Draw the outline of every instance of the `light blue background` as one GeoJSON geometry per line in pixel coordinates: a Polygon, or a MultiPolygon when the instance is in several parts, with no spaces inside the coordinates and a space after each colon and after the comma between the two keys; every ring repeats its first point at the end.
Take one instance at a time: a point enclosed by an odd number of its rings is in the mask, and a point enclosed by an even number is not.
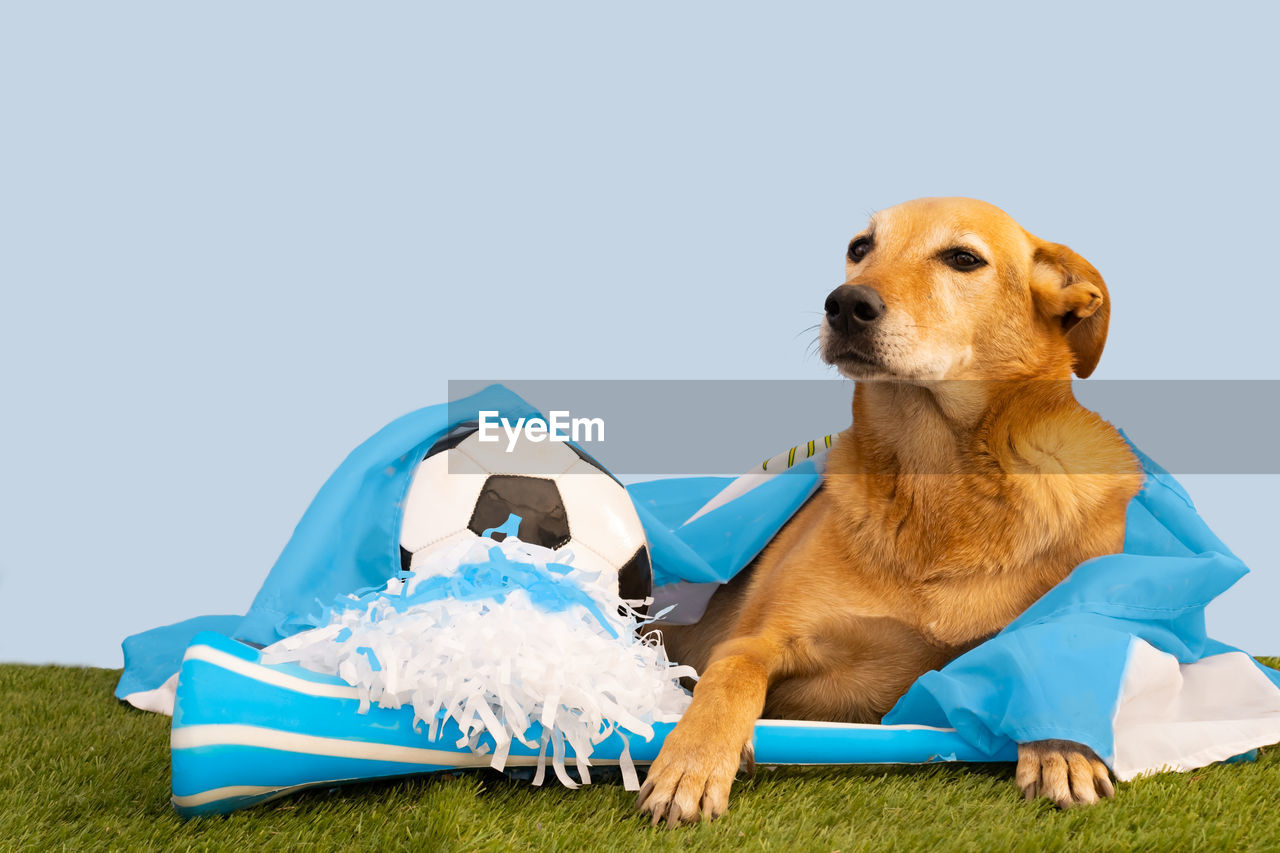
{"type": "MultiPolygon", "coordinates": [[[[398,413],[444,399],[447,378],[818,378],[831,373],[806,351],[826,293],[842,280],[843,246],[871,210],[921,195],[968,194],[1000,204],[1037,235],[1073,245],[1105,273],[1116,301],[1111,342],[1096,376],[1115,378],[1278,378],[1276,6],[1068,6],[923,4],[901,10],[852,5],[542,4],[111,3],[5,3],[0,14],[0,401],[0,660],[118,665],[123,635],[204,612],[242,612],[314,491],[351,447],[398,413]]],[[[1211,633],[1260,653],[1280,653],[1274,477],[1185,477],[1206,518],[1255,571],[1211,610],[1211,633]]]]}

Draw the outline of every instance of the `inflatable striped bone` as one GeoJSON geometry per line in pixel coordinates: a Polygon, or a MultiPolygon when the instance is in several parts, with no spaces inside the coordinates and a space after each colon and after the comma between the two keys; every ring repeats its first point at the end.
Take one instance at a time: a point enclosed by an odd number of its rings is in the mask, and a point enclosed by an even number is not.
{"type": "MultiPolygon", "coordinates": [[[[216,633],[200,633],[187,649],[179,676],[171,735],[173,806],[184,817],[226,813],[308,788],[491,765],[493,744],[483,740],[476,750],[466,746],[467,737],[450,721],[446,720],[433,740],[421,725],[415,731],[412,708],[389,709],[374,706],[362,715],[357,691],[338,678],[309,671],[295,664],[263,665],[257,649],[216,633]]],[[[924,726],[885,726],[761,720],[753,737],[757,764],[831,765],[837,764],[1013,761],[1017,756],[1012,748],[992,756],[982,753],[951,730],[924,726]]],[[[616,732],[594,748],[590,765],[614,766],[651,763],[674,724],[656,724],[650,741],[616,732]]],[[[560,755],[514,742],[506,766],[545,768],[555,760],[573,760],[572,748],[563,743],[560,755]]],[[[526,734],[526,741],[545,742],[536,722],[526,734]]]]}

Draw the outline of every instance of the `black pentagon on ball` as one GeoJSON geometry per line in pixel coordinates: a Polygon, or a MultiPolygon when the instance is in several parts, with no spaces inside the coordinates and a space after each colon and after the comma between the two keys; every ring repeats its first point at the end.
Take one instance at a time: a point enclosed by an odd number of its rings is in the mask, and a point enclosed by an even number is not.
{"type": "MultiPolygon", "coordinates": [[[[518,536],[522,541],[557,550],[568,543],[571,537],[566,509],[558,489],[552,480],[538,477],[511,475],[491,475],[486,479],[467,528],[481,536],[485,530],[501,527],[512,513],[521,517],[518,536]]],[[[495,532],[492,538],[498,542],[505,538],[505,533],[495,532]]]]}
{"type": "Polygon", "coordinates": [[[633,600],[644,599],[650,596],[652,591],[652,573],[650,560],[646,545],[641,545],[637,551],[619,571],[619,597],[625,600],[633,600]]]}

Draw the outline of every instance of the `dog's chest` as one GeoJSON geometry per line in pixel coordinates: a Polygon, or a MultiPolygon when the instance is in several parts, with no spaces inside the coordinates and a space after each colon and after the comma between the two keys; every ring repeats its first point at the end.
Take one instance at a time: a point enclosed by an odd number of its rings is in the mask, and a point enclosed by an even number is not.
{"type": "Polygon", "coordinates": [[[913,581],[933,581],[957,574],[988,574],[1002,570],[1011,563],[1024,562],[1031,556],[1026,546],[1033,540],[1025,515],[986,477],[923,475],[900,475],[881,478],[867,477],[856,491],[848,490],[837,499],[839,514],[851,522],[846,528],[858,561],[884,574],[913,581]]]}
{"type": "Polygon", "coordinates": [[[849,559],[844,563],[850,581],[847,585],[858,608],[869,607],[879,613],[914,625],[931,643],[944,646],[961,645],[999,630],[1069,570],[1075,557],[1047,546],[1044,533],[988,479],[943,477],[889,477],[880,482],[868,482],[862,495],[845,494],[833,501],[832,513],[845,521],[839,527],[849,559]]]}

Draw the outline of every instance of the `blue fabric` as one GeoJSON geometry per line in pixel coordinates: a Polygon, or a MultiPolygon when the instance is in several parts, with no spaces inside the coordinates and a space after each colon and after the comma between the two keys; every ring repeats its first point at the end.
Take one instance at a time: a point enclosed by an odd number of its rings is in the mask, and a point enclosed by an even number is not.
{"type": "MultiPolygon", "coordinates": [[[[1179,483],[1139,452],[1147,477],[1144,488],[1128,507],[1125,553],[1088,560],[999,634],[937,672],[920,677],[884,721],[955,727],[969,742],[992,755],[1007,750],[1011,742],[1055,737],[1083,742],[1105,757],[1113,755],[1110,724],[1131,643],[1138,637],[1186,662],[1233,649],[1205,636],[1204,606],[1248,570],[1205,525],[1179,483]]],[[[379,586],[399,571],[400,508],[415,466],[427,449],[450,429],[489,408],[511,419],[537,414],[526,402],[498,385],[472,397],[412,413],[393,422],[353,451],[325,484],[304,515],[246,615],[229,634],[265,645],[311,625],[315,615],[340,595],[379,586]]],[[[649,542],[656,583],[725,581],[746,565],[816,489],[821,477],[808,461],[689,523],[684,521],[733,480],[729,478],[678,478],[635,484],[629,488],[649,542]]],[[[126,669],[117,694],[157,687],[174,672],[183,648],[195,632],[194,623],[184,623],[126,639],[126,669]]],[[[1280,673],[1261,668],[1279,687],[1280,673]]]]}
{"type": "Polygon", "coordinates": [[[179,669],[184,651],[196,635],[206,631],[230,634],[244,617],[237,615],[214,615],[197,617],[170,625],[158,627],[126,638],[122,643],[124,671],[115,691],[116,698],[123,699],[129,695],[157,688],[179,669]]]}
{"type": "Polygon", "coordinates": [[[655,587],[679,581],[725,583],[754,558],[820,485],[820,475],[813,461],[807,460],[784,473],[773,476],[745,494],[692,521],[684,522],[736,478],[674,478],[633,484],[628,489],[642,521],[651,552],[655,587]]]}
{"type": "Polygon", "coordinates": [[[399,541],[401,510],[415,467],[429,447],[456,425],[477,418],[479,410],[499,411],[499,416],[513,419],[538,415],[534,408],[502,386],[490,386],[477,394],[455,402],[421,409],[397,419],[355,449],[323,486],[304,515],[233,636],[265,645],[310,626],[298,617],[330,603],[340,595],[384,583],[400,569],[399,541]]]}

